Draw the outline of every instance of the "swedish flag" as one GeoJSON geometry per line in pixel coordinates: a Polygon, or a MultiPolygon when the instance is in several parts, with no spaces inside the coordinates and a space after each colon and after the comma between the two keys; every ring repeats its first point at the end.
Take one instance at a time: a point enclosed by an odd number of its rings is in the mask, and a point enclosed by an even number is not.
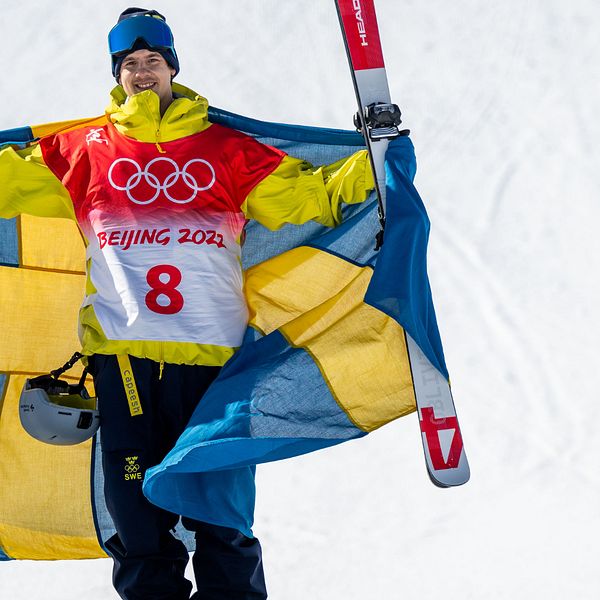
{"type": "MultiPolygon", "coordinates": [[[[254,465],[306,453],[366,435],[386,423],[416,409],[405,333],[416,341],[433,365],[447,377],[426,270],[426,252],[430,221],[412,182],[415,171],[414,149],[409,138],[401,136],[389,145],[386,166],[388,209],[383,248],[375,251],[375,236],[380,228],[374,196],[361,205],[345,205],[343,223],[334,230],[312,223],[271,232],[251,222],[243,251],[246,296],[251,318],[245,342],[203,398],[183,435],[162,463],[147,472],[144,489],[151,501],[176,513],[235,528],[251,536],[254,504],[254,465]]],[[[103,543],[114,532],[103,500],[99,440],[73,447],[49,447],[27,437],[18,421],[18,397],[25,378],[57,368],[77,349],[76,324],[84,287],[84,252],[75,224],[66,221],[24,217],[0,222],[0,396],[0,548],[5,558],[85,558],[104,556],[103,543]]],[[[364,145],[361,136],[350,132],[264,123],[213,109],[210,120],[239,129],[316,165],[333,163],[364,145]]],[[[0,142],[25,143],[35,138],[38,127],[0,133],[0,142]]]]}

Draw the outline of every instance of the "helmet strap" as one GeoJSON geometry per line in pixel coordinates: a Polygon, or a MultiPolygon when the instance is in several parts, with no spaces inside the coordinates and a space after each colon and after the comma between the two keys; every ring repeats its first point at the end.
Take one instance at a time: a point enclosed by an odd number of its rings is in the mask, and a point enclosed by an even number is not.
{"type": "MultiPolygon", "coordinates": [[[[79,353],[80,352],[75,352],[71,358],[61,367],[57,369],[50,372],[50,375],[56,379],[65,372],[74,366],[74,364],[83,358],[83,354],[79,353]]],[[[87,374],[87,369],[84,369],[84,373],[87,374]]],[[[83,381],[86,380],[84,376],[83,381]]]]}

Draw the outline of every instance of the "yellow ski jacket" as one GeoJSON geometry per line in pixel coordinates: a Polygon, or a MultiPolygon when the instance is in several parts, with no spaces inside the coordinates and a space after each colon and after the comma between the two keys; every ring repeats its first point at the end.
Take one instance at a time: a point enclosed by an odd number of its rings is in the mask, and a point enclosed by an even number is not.
{"type": "Polygon", "coordinates": [[[161,118],[158,96],[150,90],[128,98],[120,85],[114,89],[105,116],[67,125],[65,129],[23,149],[6,148],[0,152],[0,217],[9,218],[22,214],[73,219],[81,229],[87,249],[87,284],[80,315],[79,333],[83,354],[124,354],[177,364],[223,365],[236,350],[247,321],[240,263],[240,234],[245,219],[253,219],[273,231],[287,223],[300,224],[313,220],[331,228],[341,221],[341,202],[362,202],[375,185],[365,149],[335,164],[318,168],[264,145],[266,162],[262,164],[253,138],[208,122],[208,101],[182,85],[173,84],[175,99],[161,118]],[[82,191],[76,184],[93,168],[92,151],[104,152],[112,141],[113,151],[130,152],[112,161],[101,190],[95,182],[82,191]],[[148,260],[154,250],[164,252],[176,244],[183,267],[161,264],[142,272],[146,280],[120,279],[120,273],[140,267],[134,260],[148,260]],[[189,154],[197,143],[208,143],[218,146],[214,159],[190,158],[183,167],[176,160],[189,154]],[[89,214],[98,214],[90,198],[109,200],[120,220],[107,223],[103,216],[90,220],[89,214]],[[196,204],[196,194],[212,187],[216,205],[196,204]],[[174,166],[175,171],[163,177],[150,170],[150,164],[174,166]],[[150,285],[137,305],[124,288],[139,289],[150,285]],[[178,276],[184,266],[194,283],[180,289],[178,276]],[[131,214],[133,209],[144,213],[144,229],[131,214]],[[142,171],[136,157],[154,155],[142,171]],[[175,179],[192,191],[188,199],[177,187],[175,179]],[[134,258],[143,245],[146,258],[134,258]],[[162,289],[169,302],[156,300],[162,289]],[[152,207],[154,192],[164,194],[152,207]],[[226,207],[218,198],[232,196],[226,207]],[[116,206],[117,192],[123,199],[123,206],[116,206]],[[147,321],[138,316],[149,308],[147,321]],[[195,182],[207,176],[206,185],[195,182]],[[231,176],[229,187],[221,182],[231,176]],[[235,185],[237,177],[247,183],[235,185]],[[144,197],[143,180],[148,184],[144,197]]]}

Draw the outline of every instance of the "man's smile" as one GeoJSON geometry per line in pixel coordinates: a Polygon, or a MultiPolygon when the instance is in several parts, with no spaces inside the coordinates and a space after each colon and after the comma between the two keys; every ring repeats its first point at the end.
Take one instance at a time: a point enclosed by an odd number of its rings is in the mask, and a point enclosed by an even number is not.
{"type": "Polygon", "coordinates": [[[150,89],[156,85],[156,81],[150,81],[152,82],[135,83],[135,87],[141,90],[143,90],[150,89]]]}

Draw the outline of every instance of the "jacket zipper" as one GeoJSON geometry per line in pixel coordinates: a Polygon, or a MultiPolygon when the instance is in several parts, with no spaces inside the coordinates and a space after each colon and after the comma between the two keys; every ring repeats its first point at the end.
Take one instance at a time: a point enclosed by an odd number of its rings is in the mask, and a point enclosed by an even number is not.
{"type": "Polygon", "coordinates": [[[168,153],[164,150],[163,150],[160,144],[160,126],[156,131],[155,136],[156,134],[156,140],[155,145],[158,150],[160,154],[164,154],[168,153]]]}
{"type": "Polygon", "coordinates": [[[155,132],[155,136],[156,140],[155,145],[158,150],[162,155],[168,153],[164,150],[163,150],[160,144],[161,128],[161,122],[167,114],[173,105],[171,104],[167,109],[162,117],[160,117],[157,123],[157,127],[155,132]]]}
{"type": "Polygon", "coordinates": [[[163,375],[164,365],[164,343],[162,342],[158,342],[159,344],[159,380],[161,380],[163,375]]]}

